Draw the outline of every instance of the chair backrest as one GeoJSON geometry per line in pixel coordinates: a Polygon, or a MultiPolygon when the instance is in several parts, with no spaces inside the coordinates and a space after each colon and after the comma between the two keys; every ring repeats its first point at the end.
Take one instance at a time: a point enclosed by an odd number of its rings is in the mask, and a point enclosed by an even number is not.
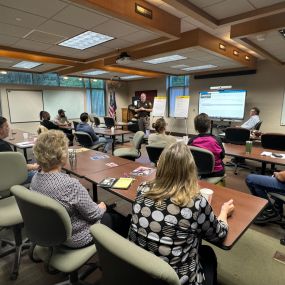
{"type": "Polygon", "coordinates": [[[147,145],[146,148],[150,161],[154,163],[156,165],[162,152],[164,149],[164,147],[156,147],[147,145]]]}
{"type": "Polygon", "coordinates": [[[74,132],[75,137],[76,135],[77,140],[81,146],[85,147],[89,147],[93,145],[93,141],[91,137],[88,133],[79,131],[75,131],[77,132],[74,132]]]}
{"type": "Polygon", "coordinates": [[[27,236],[33,243],[42,246],[56,246],[61,244],[71,238],[72,228],[70,218],[65,208],[57,201],[47,196],[28,189],[19,185],[11,187],[11,191],[15,197],[23,219],[27,236]]]}
{"type": "Polygon", "coordinates": [[[260,130],[260,129],[262,122],[263,121],[259,121],[254,127],[253,129],[256,130],[260,130]]]}
{"type": "Polygon", "coordinates": [[[97,117],[93,117],[95,126],[99,126],[101,123],[99,118],[97,117]]]}
{"type": "Polygon", "coordinates": [[[198,174],[199,175],[208,174],[212,173],[214,169],[215,159],[215,158],[212,152],[208,150],[201,148],[193,146],[189,146],[190,149],[192,154],[197,168],[198,174]]]}
{"type": "Polygon", "coordinates": [[[104,117],[104,121],[107,128],[110,128],[115,126],[115,122],[114,118],[110,117],[104,117]]]}
{"type": "Polygon", "coordinates": [[[229,127],[231,128],[226,128],[225,133],[225,141],[234,144],[239,144],[241,145],[246,143],[246,141],[250,139],[250,130],[244,128],[236,127],[229,127]]]}
{"type": "Polygon", "coordinates": [[[284,151],[285,149],[285,136],[284,134],[276,133],[266,133],[261,135],[261,144],[263,148],[267,148],[271,149],[284,151]]]}
{"type": "Polygon", "coordinates": [[[140,150],[142,142],[144,138],[144,132],[140,131],[137,131],[134,136],[132,141],[133,147],[137,149],[138,150],[140,150]]]}
{"type": "Polygon", "coordinates": [[[73,121],[74,130],[76,131],[77,129],[77,125],[78,127],[79,122],[75,121],[73,121]]]}
{"type": "Polygon", "coordinates": [[[12,152],[0,152],[0,192],[5,192],[11,188],[13,186],[18,184],[22,184],[26,181],[28,174],[26,161],[24,157],[21,153],[10,151],[12,152]]]}
{"type": "Polygon", "coordinates": [[[116,233],[104,225],[102,224],[95,224],[89,229],[94,238],[96,247],[98,251],[100,263],[103,275],[103,285],[114,285],[120,283],[120,284],[129,285],[179,285],[180,283],[177,275],[170,265],[158,257],[134,244],[116,233]]]}

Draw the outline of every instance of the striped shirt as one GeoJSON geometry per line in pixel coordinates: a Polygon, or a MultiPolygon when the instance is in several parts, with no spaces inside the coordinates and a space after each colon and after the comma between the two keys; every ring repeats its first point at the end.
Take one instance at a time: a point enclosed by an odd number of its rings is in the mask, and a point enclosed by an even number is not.
{"type": "Polygon", "coordinates": [[[72,237],[66,244],[67,246],[76,248],[83,247],[88,244],[93,240],[89,230],[90,226],[100,221],[104,213],[104,212],[91,198],[88,192],[80,183],[77,179],[73,178],[66,174],[59,172],[48,173],[38,172],[34,175],[31,183],[30,190],[38,192],[54,199],[64,206],[70,216],[72,228],[72,237]]]}

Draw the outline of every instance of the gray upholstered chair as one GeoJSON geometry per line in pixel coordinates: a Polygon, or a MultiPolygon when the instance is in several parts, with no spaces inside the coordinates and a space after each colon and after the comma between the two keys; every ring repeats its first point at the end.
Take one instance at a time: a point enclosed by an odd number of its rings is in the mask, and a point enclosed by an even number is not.
{"type": "MultiPolygon", "coordinates": [[[[215,163],[215,158],[212,152],[208,150],[201,148],[193,146],[189,146],[190,149],[196,164],[198,172],[198,175],[205,175],[210,174],[213,172],[215,163]]],[[[225,186],[225,176],[221,176],[219,177],[212,177],[202,178],[202,180],[204,180],[210,183],[215,184],[220,184],[224,186],[225,186]]]]}
{"type": "Polygon", "coordinates": [[[131,143],[132,143],[132,147],[126,148],[120,148],[115,150],[113,154],[115,156],[122,157],[130,160],[134,160],[140,157],[141,155],[140,149],[141,147],[142,142],[144,138],[144,132],[140,131],[139,131],[137,132],[136,132],[131,143]]]}
{"type": "Polygon", "coordinates": [[[94,150],[98,150],[99,148],[104,146],[106,144],[102,143],[99,143],[95,145],[93,145],[93,141],[91,137],[88,133],[80,131],[75,131],[74,134],[79,144],[84,147],[94,150]]]}
{"type": "Polygon", "coordinates": [[[14,236],[14,241],[5,240],[1,240],[1,245],[6,244],[10,246],[5,251],[0,253],[0,258],[12,253],[15,253],[13,268],[10,277],[13,281],[17,278],[20,264],[21,251],[29,247],[29,244],[23,242],[21,232],[23,225],[23,220],[15,199],[14,197],[10,195],[10,188],[14,185],[21,184],[25,182],[27,178],[27,168],[26,161],[23,155],[19,153],[15,152],[0,152],[0,197],[1,195],[0,204],[0,228],[12,228],[14,236]]]}
{"type": "Polygon", "coordinates": [[[170,265],[155,255],[143,249],[119,235],[104,225],[100,224],[95,224],[90,229],[95,241],[95,244],[98,251],[99,259],[103,274],[102,280],[104,285],[115,285],[119,284],[130,285],[179,285],[180,283],[177,275],[170,265]]]}
{"type": "Polygon", "coordinates": [[[38,259],[43,260],[48,271],[57,270],[69,274],[69,280],[61,283],[61,285],[68,284],[84,284],[80,279],[87,276],[89,274],[94,270],[94,266],[88,268],[88,271],[83,273],[83,276],[79,277],[77,270],[85,264],[96,252],[96,248],[94,244],[86,247],[78,249],[69,248],[63,244],[71,238],[72,228],[70,218],[65,208],[57,201],[49,197],[30,190],[22,186],[12,186],[11,191],[14,195],[16,199],[25,224],[26,233],[28,237],[35,246],[32,255],[38,259]]]}

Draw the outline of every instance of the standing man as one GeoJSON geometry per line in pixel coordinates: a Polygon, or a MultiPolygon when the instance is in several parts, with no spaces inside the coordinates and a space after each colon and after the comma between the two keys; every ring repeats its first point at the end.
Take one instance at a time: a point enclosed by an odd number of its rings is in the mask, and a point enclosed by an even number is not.
{"type": "Polygon", "coordinates": [[[137,109],[135,109],[135,113],[136,111],[138,115],[138,122],[139,130],[145,132],[145,130],[149,129],[150,118],[149,117],[152,110],[152,103],[148,101],[146,101],[146,94],[141,92],[140,101],[138,102],[137,109]]]}
{"type": "Polygon", "coordinates": [[[260,120],[259,115],[260,111],[257,107],[253,107],[252,109],[251,107],[250,114],[250,118],[239,127],[245,128],[250,130],[254,129],[254,128],[259,121],[260,123],[260,120]]]}

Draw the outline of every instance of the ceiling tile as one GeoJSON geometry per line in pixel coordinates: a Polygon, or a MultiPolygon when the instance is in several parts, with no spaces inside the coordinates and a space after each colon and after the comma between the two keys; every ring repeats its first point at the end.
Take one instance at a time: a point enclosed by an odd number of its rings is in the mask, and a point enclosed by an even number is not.
{"type": "Polygon", "coordinates": [[[132,43],[124,40],[119,39],[115,39],[110,41],[109,41],[102,44],[102,46],[114,49],[119,49],[128,47],[132,45],[132,43]]]}
{"type": "Polygon", "coordinates": [[[97,13],[88,11],[89,10],[83,9],[72,5],[67,7],[57,14],[53,19],[58,20],[56,21],[62,22],[76,26],[86,29],[90,29],[95,26],[100,24],[110,19],[109,17],[106,17],[97,13]]]}
{"type": "Polygon", "coordinates": [[[39,16],[32,15],[32,14],[21,11],[15,9],[9,8],[2,6],[0,6],[0,22],[1,22],[18,26],[25,27],[35,28],[36,27],[45,21],[47,19],[39,16]]]}
{"type": "Polygon", "coordinates": [[[6,46],[11,45],[12,45],[18,41],[20,39],[12,36],[5,35],[1,35],[0,33],[0,45],[6,46]]]}
{"type": "Polygon", "coordinates": [[[123,39],[127,41],[131,42],[135,44],[143,42],[152,40],[160,37],[160,36],[151,32],[141,31],[143,30],[141,30],[123,37],[120,38],[123,39]]]}
{"type": "Polygon", "coordinates": [[[55,14],[67,5],[61,1],[57,0],[19,0],[0,0],[0,5],[2,4],[6,6],[27,12],[37,15],[49,18],[55,14]]]}
{"type": "Polygon", "coordinates": [[[2,23],[0,25],[0,34],[4,34],[6,35],[18,37],[20,38],[24,36],[30,32],[31,30],[30,28],[26,28],[18,26],[11,25],[2,23]]]}
{"type": "Polygon", "coordinates": [[[200,8],[202,8],[213,5],[219,3],[227,1],[225,0],[188,0],[188,2],[189,2],[200,8]]]}
{"type": "Polygon", "coordinates": [[[62,46],[54,45],[55,46],[51,46],[48,50],[47,48],[46,53],[47,53],[63,56],[72,56],[75,52],[76,54],[77,50],[70,48],[62,46]]]}
{"type": "Polygon", "coordinates": [[[75,36],[84,32],[86,30],[66,24],[51,20],[50,20],[39,26],[37,30],[43,31],[68,38],[75,36]]]}
{"type": "Polygon", "coordinates": [[[250,1],[256,8],[260,8],[269,6],[279,3],[284,2],[284,0],[250,0],[250,1]]]}
{"type": "Polygon", "coordinates": [[[44,51],[48,49],[51,45],[42,43],[29,40],[23,39],[22,39],[16,43],[12,46],[15,48],[17,48],[32,51],[44,51]]]}
{"type": "Polygon", "coordinates": [[[96,32],[102,33],[106,35],[112,36],[118,38],[122,37],[128,34],[130,34],[139,30],[134,27],[117,20],[112,19],[107,21],[102,24],[94,26],[92,30],[96,32]]]}

